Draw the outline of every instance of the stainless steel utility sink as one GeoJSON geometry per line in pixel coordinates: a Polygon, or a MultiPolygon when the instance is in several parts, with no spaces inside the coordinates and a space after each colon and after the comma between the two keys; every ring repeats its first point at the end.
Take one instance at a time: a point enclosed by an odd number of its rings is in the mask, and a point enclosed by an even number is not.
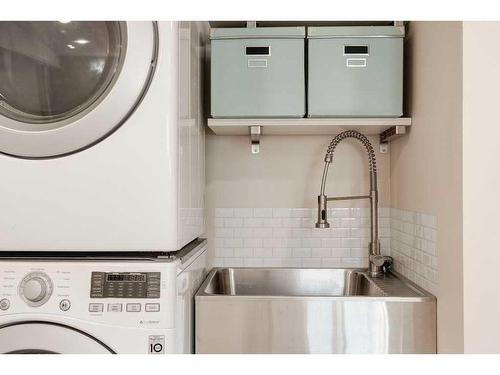
{"type": "Polygon", "coordinates": [[[262,296],[385,296],[384,292],[360,270],[352,269],[293,269],[281,268],[275,269],[226,268],[213,271],[213,278],[204,291],[206,295],[213,294],[217,295],[262,296]]]}
{"type": "Polygon", "coordinates": [[[236,268],[217,268],[212,270],[196,295],[196,353],[436,353],[436,301],[434,297],[406,279],[394,273],[372,279],[364,269],[236,268]]]}

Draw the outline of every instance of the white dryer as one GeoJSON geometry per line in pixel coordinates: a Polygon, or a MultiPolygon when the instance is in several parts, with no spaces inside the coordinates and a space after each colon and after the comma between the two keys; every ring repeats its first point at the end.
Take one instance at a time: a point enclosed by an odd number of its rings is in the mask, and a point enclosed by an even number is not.
{"type": "Polygon", "coordinates": [[[0,353],[69,353],[78,354],[111,353],[147,354],[194,353],[193,296],[206,275],[206,240],[197,240],[172,257],[149,259],[0,259],[0,353]]]}
{"type": "Polygon", "coordinates": [[[0,251],[165,251],[178,250],[203,233],[204,146],[203,80],[205,42],[208,36],[208,22],[0,22],[0,168],[2,179],[0,186],[0,251]]]}

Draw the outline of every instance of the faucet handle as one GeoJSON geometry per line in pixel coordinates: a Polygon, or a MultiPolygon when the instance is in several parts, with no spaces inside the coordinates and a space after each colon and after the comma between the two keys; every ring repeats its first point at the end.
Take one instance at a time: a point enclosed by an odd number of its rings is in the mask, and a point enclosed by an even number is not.
{"type": "Polygon", "coordinates": [[[377,254],[379,255],[370,255],[369,259],[371,263],[378,267],[382,267],[385,269],[389,269],[393,263],[393,258],[390,256],[381,255],[377,254]]]}

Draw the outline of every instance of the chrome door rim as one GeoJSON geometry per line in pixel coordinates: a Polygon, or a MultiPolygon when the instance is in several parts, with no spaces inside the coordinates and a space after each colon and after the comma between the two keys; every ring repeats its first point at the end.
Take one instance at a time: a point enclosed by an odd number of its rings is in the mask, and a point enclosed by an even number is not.
{"type": "MultiPolygon", "coordinates": [[[[100,349],[92,352],[116,354],[109,346],[90,334],[74,327],[59,323],[43,321],[20,321],[0,326],[0,338],[4,329],[14,329],[18,327],[30,326],[30,330],[42,329],[59,330],[58,334],[66,334],[71,335],[73,340],[79,337],[85,342],[85,346],[88,346],[91,342],[95,343],[95,347],[100,349]]],[[[42,341],[47,340],[43,345],[45,347],[30,347],[35,346],[39,344],[31,345],[29,343],[21,345],[17,344],[12,344],[13,339],[8,343],[4,345],[0,343],[0,347],[8,347],[7,351],[1,350],[6,354],[22,353],[23,351],[40,352],[47,352],[55,354],[76,353],[76,350],[70,351],[57,349],[57,335],[53,335],[49,337],[38,337],[36,338],[42,341]]],[[[78,348],[78,342],[74,345],[78,348]]],[[[29,337],[24,336],[28,341],[29,337]]],[[[84,351],[79,354],[86,354],[84,351]]]]}
{"type": "Polygon", "coordinates": [[[67,156],[87,149],[97,144],[115,132],[135,111],[146,94],[152,80],[155,70],[158,52],[158,32],[156,22],[127,22],[127,38],[128,44],[127,51],[121,71],[109,91],[94,102],[93,106],[75,116],[63,121],[45,124],[45,130],[40,131],[40,124],[32,124],[37,130],[30,128],[30,123],[16,121],[5,116],[0,116],[0,153],[15,157],[29,159],[44,159],[67,156]],[[129,78],[143,75],[144,79],[135,79],[133,83],[129,78]],[[139,55],[142,64],[135,64],[139,55]],[[149,40],[144,41],[144,35],[149,35],[149,40]]]}

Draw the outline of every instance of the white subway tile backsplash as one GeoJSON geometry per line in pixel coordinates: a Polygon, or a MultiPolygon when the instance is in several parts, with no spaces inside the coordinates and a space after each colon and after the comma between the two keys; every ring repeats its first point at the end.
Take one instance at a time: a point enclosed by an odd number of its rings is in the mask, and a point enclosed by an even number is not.
{"type": "Polygon", "coordinates": [[[245,218],[244,221],[244,227],[250,228],[263,227],[263,219],[259,218],[245,218]]]}
{"type": "Polygon", "coordinates": [[[335,209],[330,209],[329,216],[335,218],[349,218],[351,217],[350,213],[351,209],[349,208],[333,208],[335,209]]]}
{"type": "MultiPolygon", "coordinates": [[[[390,225],[391,219],[388,217],[380,217],[379,220],[379,226],[382,228],[390,227],[390,225]]],[[[367,223],[369,227],[369,219],[367,222],[367,223]]]]}
{"type": "Polygon", "coordinates": [[[302,259],[300,258],[282,258],[282,263],[283,267],[302,267],[302,259]]]}
{"type": "Polygon", "coordinates": [[[235,248],[234,251],[234,256],[237,257],[241,257],[246,258],[253,257],[253,248],[235,248]]]}
{"type": "Polygon", "coordinates": [[[301,246],[304,247],[311,247],[309,248],[316,247],[321,247],[322,238],[302,238],[301,242],[301,246]]]}
{"type": "Polygon", "coordinates": [[[379,236],[382,237],[390,237],[390,227],[379,227],[379,236]]]}
{"type": "Polygon", "coordinates": [[[302,228],[293,228],[292,231],[292,237],[294,238],[298,238],[311,237],[312,229],[302,228]]]}
{"type": "Polygon", "coordinates": [[[232,237],[234,232],[232,228],[215,228],[215,237],[229,238],[232,237]]]}
{"type": "MultiPolygon", "coordinates": [[[[215,256],[214,260],[215,266],[268,267],[368,267],[368,244],[370,240],[370,210],[366,207],[342,207],[329,208],[330,229],[320,229],[314,228],[317,212],[316,208],[215,208],[215,256]]],[[[438,280],[437,269],[437,221],[435,216],[409,211],[381,207],[379,211],[379,234],[382,254],[394,256],[394,269],[431,292],[436,293],[438,280]]]]}
{"type": "MultiPolygon", "coordinates": [[[[349,231],[349,237],[354,238],[370,237],[370,229],[368,228],[350,228],[349,231]]],[[[380,232],[384,229],[384,230],[387,229],[388,230],[390,228],[383,228],[381,226],[380,231],[380,232]]],[[[386,235],[388,236],[389,234],[387,233],[386,235]]],[[[382,233],[379,234],[382,236],[382,233]]]]}
{"type": "Polygon", "coordinates": [[[331,257],[332,255],[332,249],[330,248],[312,248],[311,251],[311,256],[313,257],[320,258],[324,258],[331,257]]]}
{"type": "Polygon", "coordinates": [[[253,217],[253,208],[234,208],[234,217],[239,217],[244,218],[249,217],[253,217]]]}
{"type": "Polygon", "coordinates": [[[435,216],[425,214],[421,214],[421,223],[422,225],[427,227],[436,229],[437,227],[437,221],[435,216]]]}
{"type": "Polygon", "coordinates": [[[213,264],[214,262],[215,267],[223,267],[224,265],[224,258],[217,257],[217,254],[213,260],[213,264]]]}
{"type": "Polygon", "coordinates": [[[234,256],[234,252],[232,248],[217,248],[216,247],[215,252],[216,257],[232,257],[234,256]]]}
{"type": "Polygon", "coordinates": [[[243,225],[243,219],[241,218],[228,218],[224,219],[224,226],[230,228],[228,227],[235,228],[241,228],[243,225]]]}
{"type": "Polygon", "coordinates": [[[243,261],[243,265],[246,267],[262,267],[263,265],[263,258],[245,258],[243,261]]]}
{"type": "Polygon", "coordinates": [[[362,214],[363,210],[362,208],[350,208],[350,215],[348,216],[352,217],[359,218],[363,216],[362,214]]]}
{"type": "Polygon", "coordinates": [[[253,236],[257,238],[272,238],[273,236],[273,228],[260,228],[256,227],[258,228],[253,228],[253,236]]]}
{"type": "Polygon", "coordinates": [[[322,238],[329,234],[330,233],[325,232],[325,229],[313,228],[312,228],[311,232],[311,236],[317,238],[322,238]]]}
{"type": "Polygon", "coordinates": [[[330,230],[331,237],[340,238],[348,238],[349,236],[350,229],[348,228],[341,228],[335,227],[330,230]]]}
{"type": "Polygon", "coordinates": [[[292,217],[292,209],[290,208],[273,208],[273,217],[278,218],[288,218],[292,217]]]}
{"type": "Polygon", "coordinates": [[[226,238],[224,242],[224,247],[243,247],[243,239],[239,238],[226,238]]]}
{"type": "Polygon", "coordinates": [[[243,261],[244,261],[243,258],[225,258],[224,261],[224,266],[227,267],[240,267],[244,264],[243,261]]]}
{"type": "Polygon", "coordinates": [[[263,261],[263,266],[266,267],[284,267],[282,260],[284,258],[264,258],[263,261]]]}
{"type": "Polygon", "coordinates": [[[391,216],[391,209],[389,208],[388,208],[383,207],[379,208],[379,217],[382,218],[390,218],[391,216]]]}
{"type": "Polygon", "coordinates": [[[291,217],[296,218],[310,218],[312,214],[313,210],[308,208],[292,208],[291,211],[291,217]]]}
{"type": "Polygon", "coordinates": [[[391,209],[390,231],[391,237],[390,244],[390,254],[394,259],[394,269],[420,286],[432,293],[436,293],[438,281],[437,270],[437,224],[436,217],[431,215],[397,209],[391,209]]]}
{"type": "Polygon", "coordinates": [[[301,247],[302,243],[302,242],[301,238],[286,238],[282,240],[282,246],[288,248],[294,248],[301,247]]]}
{"type": "Polygon", "coordinates": [[[234,213],[234,209],[232,208],[216,208],[215,212],[215,216],[216,218],[220,218],[233,217],[234,213]]]}
{"type": "Polygon", "coordinates": [[[254,257],[271,258],[273,257],[273,249],[271,248],[255,248],[254,247],[253,252],[254,257]]]}
{"type": "Polygon", "coordinates": [[[290,248],[274,248],[273,247],[272,252],[273,257],[281,258],[290,257],[292,256],[292,249],[290,248]]]}
{"type": "Polygon", "coordinates": [[[292,249],[292,257],[298,258],[296,257],[300,257],[299,258],[311,257],[311,248],[294,248],[296,249],[292,249]]]}
{"type": "MultiPolygon", "coordinates": [[[[351,254],[351,250],[348,248],[333,248],[332,251],[332,256],[334,257],[338,257],[343,258],[352,256],[351,254]]],[[[367,249],[365,249],[365,254],[361,254],[360,258],[368,256],[367,255],[367,249]]]]}
{"type": "Polygon", "coordinates": [[[282,220],[282,224],[284,228],[300,228],[302,225],[302,219],[300,218],[283,218],[282,220]]]}
{"type": "Polygon", "coordinates": [[[360,226],[360,222],[359,218],[343,218],[342,217],[340,226],[343,228],[347,228],[358,227],[360,226]]]}
{"type": "MultiPolygon", "coordinates": [[[[352,258],[362,258],[367,256],[367,249],[365,248],[351,248],[350,251],[350,256],[352,258]]],[[[349,255],[345,255],[348,256],[349,256],[349,255]]]]}
{"type": "Polygon", "coordinates": [[[253,210],[253,214],[255,218],[271,218],[273,215],[273,209],[271,208],[254,208],[253,210]]]}
{"type": "Polygon", "coordinates": [[[280,218],[267,218],[263,220],[263,226],[266,227],[277,228],[281,228],[282,226],[282,219],[280,218]]]}
{"type": "Polygon", "coordinates": [[[233,230],[233,234],[235,238],[249,238],[253,237],[253,232],[252,228],[234,228],[233,230]]]}
{"type": "MultiPolygon", "coordinates": [[[[328,220],[330,224],[330,228],[340,228],[341,226],[341,218],[334,218],[330,216],[329,216],[328,220]]],[[[311,220],[311,226],[313,226],[313,228],[315,223],[317,219],[318,218],[314,218],[314,220],[311,220]]]]}
{"type": "Polygon", "coordinates": [[[273,228],[273,237],[278,238],[287,238],[291,237],[291,232],[292,234],[291,228],[273,228]]]}
{"type": "Polygon", "coordinates": [[[253,248],[258,247],[262,247],[263,240],[260,238],[245,238],[244,241],[244,246],[247,247],[251,247],[253,248]]]}
{"type": "Polygon", "coordinates": [[[263,245],[261,245],[265,248],[269,248],[282,247],[282,239],[278,238],[266,238],[264,239],[263,240],[263,245]]]}
{"type": "Polygon", "coordinates": [[[350,268],[363,268],[367,267],[368,263],[368,262],[367,258],[342,258],[342,261],[343,267],[350,268]]]}
{"type": "Polygon", "coordinates": [[[214,243],[216,248],[220,247],[224,247],[224,243],[225,239],[223,238],[217,238],[217,236],[214,240],[214,243]]]}
{"type": "Polygon", "coordinates": [[[322,267],[341,267],[343,266],[342,259],[340,258],[322,258],[322,267]]]}
{"type": "Polygon", "coordinates": [[[307,268],[319,268],[323,265],[320,263],[322,263],[320,258],[305,258],[303,259],[302,260],[302,267],[307,268]]]}
{"type": "MultiPolygon", "coordinates": [[[[363,228],[370,228],[371,223],[371,219],[368,217],[361,217],[363,218],[359,218],[359,226],[363,228]]],[[[382,225],[381,222],[380,225],[382,225]]]]}
{"type": "Polygon", "coordinates": [[[342,240],[339,238],[323,238],[321,241],[321,246],[323,247],[330,248],[341,247],[342,240]]]}
{"type": "Polygon", "coordinates": [[[341,243],[343,248],[344,247],[350,248],[352,247],[357,248],[361,247],[361,242],[359,238],[342,238],[341,243]]]}

